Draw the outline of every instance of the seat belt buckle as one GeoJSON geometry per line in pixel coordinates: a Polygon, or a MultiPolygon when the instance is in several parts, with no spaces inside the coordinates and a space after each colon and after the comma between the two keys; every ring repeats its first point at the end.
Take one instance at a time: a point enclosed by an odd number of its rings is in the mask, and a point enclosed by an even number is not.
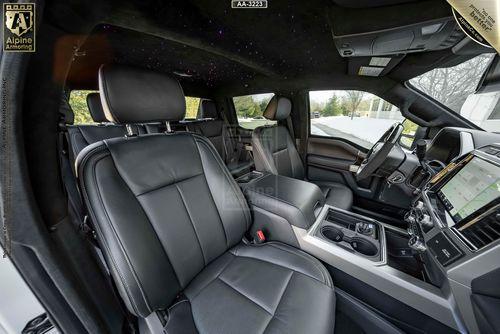
{"type": "Polygon", "coordinates": [[[265,242],[266,240],[266,238],[262,230],[257,230],[254,237],[254,240],[253,240],[255,244],[261,244],[265,242]]]}

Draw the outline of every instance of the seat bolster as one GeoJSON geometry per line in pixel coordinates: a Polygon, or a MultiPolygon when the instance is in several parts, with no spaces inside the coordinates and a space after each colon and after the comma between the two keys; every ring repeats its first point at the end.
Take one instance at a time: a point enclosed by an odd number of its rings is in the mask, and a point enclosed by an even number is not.
{"type": "Polygon", "coordinates": [[[229,251],[236,256],[253,258],[287,268],[315,279],[329,287],[333,287],[331,276],[324,266],[320,261],[306,253],[298,249],[279,242],[268,242],[264,244],[250,246],[244,245],[238,245],[229,251]]]}
{"type": "Polygon", "coordinates": [[[191,134],[195,140],[199,150],[203,171],[217,209],[225,230],[228,248],[234,246],[241,240],[241,236],[250,228],[251,220],[250,212],[245,198],[239,187],[224,164],[211,142],[206,138],[196,134],[191,134]],[[231,224],[227,223],[234,222],[231,224]]]}

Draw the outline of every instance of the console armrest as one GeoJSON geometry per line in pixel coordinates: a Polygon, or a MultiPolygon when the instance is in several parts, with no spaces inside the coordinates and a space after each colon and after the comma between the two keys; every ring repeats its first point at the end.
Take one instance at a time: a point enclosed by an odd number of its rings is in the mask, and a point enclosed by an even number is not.
{"type": "Polygon", "coordinates": [[[290,224],[302,228],[307,229],[316,221],[316,215],[324,204],[325,200],[323,193],[317,185],[305,181],[278,175],[268,174],[254,181],[241,186],[248,200],[251,205],[270,212],[287,220],[290,224]]]}

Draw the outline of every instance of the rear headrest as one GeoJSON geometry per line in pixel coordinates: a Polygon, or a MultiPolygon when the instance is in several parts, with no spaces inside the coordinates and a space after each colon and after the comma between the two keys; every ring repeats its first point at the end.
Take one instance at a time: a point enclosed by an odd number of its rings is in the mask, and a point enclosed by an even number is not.
{"type": "Polygon", "coordinates": [[[163,74],[144,69],[121,65],[103,65],[99,70],[99,87],[102,106],[107,119],[116,123],[126,124],[129,123],[146,123],[158,121],[172,121],[183,120],[185,113],[185,100],[183,91],[178,81],[175,79],[163,74]]]}
{"type": "Polygon", "coordinates": [[[87,96],[87,105],[91,115],[92,119],[97,123],[108,122],[105,115],[101,102],[99,93],[89,93],[87,96]]]}
{"type": "Polygon", "coordinates": [[[288,118],[291,112],[292,105],[290,100],[288,98],[284,97],[273,96],[273,97],[268,104],[263,114],[264,117],[269,120],[283,120],[288,118]]]}
{"type": "Polygon", "coordinates": [[[215,103],[214,101],[207,99],[202,99],[200,102],[198,110],[197,117],[199,119],[209,119],[209,118],[213,119],[217,119],[218,115],[215,103]]]}

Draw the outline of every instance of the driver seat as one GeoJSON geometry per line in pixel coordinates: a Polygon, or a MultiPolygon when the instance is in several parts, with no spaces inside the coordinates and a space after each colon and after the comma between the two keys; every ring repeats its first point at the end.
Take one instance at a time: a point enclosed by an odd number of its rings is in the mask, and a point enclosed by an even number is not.
{"type": "MultiPolygon", "coordinates": [[[[255,166],[257,170],[299,179],[305,179],[305,170],[295,145],[286,127],[278,124],[273,126],[264,126],[258,127],[253,131],[252,138],[252,142],[255,166]]],[[[353,193],[348,187],[342,184],[334,182],[322,182],[317,184],[325,195],[326,203],[332,206],[346,210],[350,210],[353,202],[353,193]]],[[[292,106],[291,101],[285,97],[274,96],[268,104],[263,114],[266,119],[279,121],[286,120],[290,115],[292,106]]]]}

